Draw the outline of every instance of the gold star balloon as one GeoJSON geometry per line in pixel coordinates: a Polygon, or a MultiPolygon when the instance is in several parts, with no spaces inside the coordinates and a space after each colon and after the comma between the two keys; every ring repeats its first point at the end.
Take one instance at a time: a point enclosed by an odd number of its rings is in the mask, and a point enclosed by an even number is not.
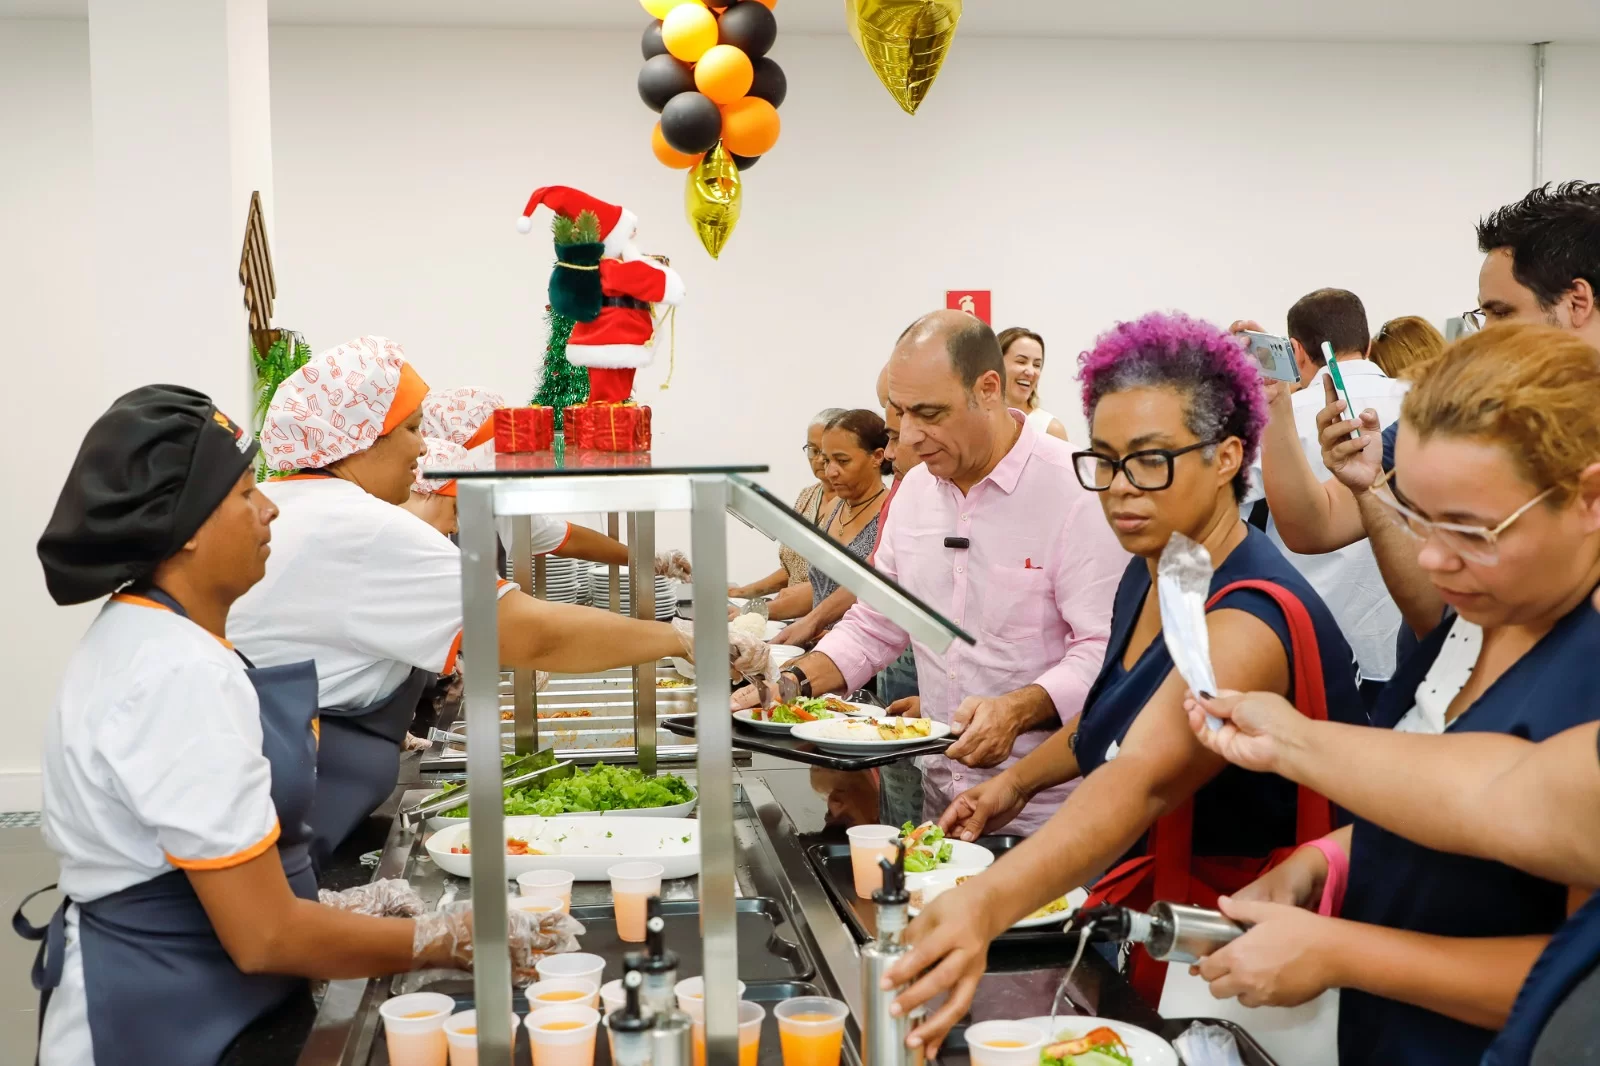
{"type": "Polygon", "coordinates": [[[938,76],[962,15],[962,0],[845,0],[851,34],[879,79],[907,114],[914,114],[938,76]]]}
{"type": "Polygon", "coordinates": [[[737,167],[722,144],[718,143],[701,161],[689,170],[685,199],[687,217],[707,252],[716,260],[732,234],[740,216],[742,203],[741,179],[737,167]]]}

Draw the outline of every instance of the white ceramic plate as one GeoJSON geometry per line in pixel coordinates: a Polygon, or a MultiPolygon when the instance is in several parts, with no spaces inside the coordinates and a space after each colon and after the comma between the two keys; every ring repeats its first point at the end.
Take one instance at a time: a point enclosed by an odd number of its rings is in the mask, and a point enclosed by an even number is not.
{"type": "MultiPolygon", "coordinates": [[[[865,754],[890,752],[919,745],[948,736],[950,732],[949,725],[929,720],[930,732],[927,737],[918,737],[906,740],[885,740],[878,737],[874,727],[869,723],[853,720],[829,720],[802,724],[794,727],[792,734],[795,738],[812,743],[823,751],[838,754],[865,754]]],[[[886,719],[887,722],[897,722],[901,719],[886,719]]]]}
{"type": "Polygon", "coordinates": [[[1086,889],[1080,888],[1067,894],[1068,909],[1053,914],[1035,918],[1025,918],[1013,924],[1010,929],[1021,930],[1039,928],[1046,928],[1063,925],[1087,899],[1089,894],[1086,889]]]}
{"type": "MultiPolygon", "coordinates": [[[[507,879],[533,870],[558,869],[572,873],[578,881],[606,881],[609,867],[628,861],[648,861],[662,864],[666,879],[696,876],[699,869],[698,821],[686,818],[595,817],[554,817],[519,816],[505,818],[505,837],[520,837],[545,854],[505,857],[507,879]]],[[[468,844],[470,824],[468,820],[436,832],[425,844],[431,859],[442,869],[455,876],[471,877],[471,855],[450,852],[451,847],[468,844]]]]}
{"type": "MultiPolygon", "coordinates": [[[[733,717],[735,721],[755,731],[768,734],[789,735],[794,728],[794,724],[776,723],[753,718],[754,710],[747,709],[734,712],[733,717]]],[[[882,711],[878,708],[849,704],[845,704],[854,712],[870,717],[881,717],[882,711]]]]}
{"type": "Polygon", "coordinates": [[[947,839],[952,848],[951,859],[934,870],[921,873],[907,873],[906,878],[907,891],[925,891],[932,886],[936,894],[953,886],[958,877],[976,875],[991,866],[995,860],[995,854],[979,845],[959,840],[947,839]]]}
{"type": "Polygon", "coordinates": [[[788,627],[791,623],[780,621],[769,621],[765,624],[765,630],[763,639],[769,642],[776,638],[778,634],[788,627]]]}
{"type": "Polygon", "coordinates": [[[1091,1017],[1065,1015],[1056,1018],[1053,1032],[1049,1016],[1025,1019],[1024,1024],[1034,1025],[1046,1034],[1048,1041],[1054,1042],[1057,1037],[1067,1033],[1066,1039],[1080,1037],[1099,1027],[1108,1027],[1116,1031],[1127,1045],[1129,1054],[1135,1066],[1179,1066],[1179,1059],[1175,1050],[1168,1042],[1151,1032],[1123,1022],[1091,1017]]]}
{"type": "MultiPolygon", "coordinates": [[[[558,816],[565,818],[625,817],[636,818],[687,818],[693,811],[697,803],[697,792],[695,798],[685,803],[662,807],[598,812],[574,812],[558,816]]],[[[435,831],[454,826],[467,824],[470,819],[435,816],[428,819],[427,824],[428,828],[435,831]]]]}

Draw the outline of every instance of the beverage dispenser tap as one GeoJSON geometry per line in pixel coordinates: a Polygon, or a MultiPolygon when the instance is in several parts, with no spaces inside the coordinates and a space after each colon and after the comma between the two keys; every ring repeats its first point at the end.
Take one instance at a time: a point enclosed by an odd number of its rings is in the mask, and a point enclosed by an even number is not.
{"type": "Polygon", "coordinates": [[[906,1047],[906,1039],[911,1029],[921,1019],[921,1011],[908,1016],[894,1016],[890,1009],[901,989],[883,989],[882,984],[887,971],[910,950],[903,942],[903,932],[908,923],[909,895],[905,888],[905,843],[900,841],[894,863],[885,858],[878,861],[883,873],[883,885],[872,897],[876,910],[877,937],[860,949],[863,1013],[861,1024],[861,1058],[863,1066],[922,1066],[923,1051],[906,1047]]]}
{"type": "Polygon", "coordinates": [[[1189,905],[1161,901],[1153,904],[1148,913],[1118,906],[1103,906],[1078,911],[1068,925],[1068,933],[1086,933],[1088,941],[1121,942],[1144,945],[1151,957],[1159,961],[1192,964],[1227,945],[1244,933],[1246,929],[1219,912],[1189,905]]]}

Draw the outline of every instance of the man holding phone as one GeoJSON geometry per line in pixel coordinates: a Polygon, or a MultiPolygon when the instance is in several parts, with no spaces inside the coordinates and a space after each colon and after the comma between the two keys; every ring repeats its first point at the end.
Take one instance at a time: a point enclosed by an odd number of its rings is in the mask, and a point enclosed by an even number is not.
{"type": "MultiPolygon", "coordinates": [[[[1308,473],[1319,482],[1333,477],[1323,462],[1318,419],[1334,381],[1323,346],[1331,347],[1339,376],[1357,409],[1375,409],[1381,418],[1397,419],[1407,383],[1391,379],[1367,357],[1371,340],[1366,312],[1360,298],[1348,290],[1324,288],[1303,296],[1288,312],[1288,332],[1301,388],[1268,380],[1270,418],[1245,508],[1265,496],[1270,512],[1277,512],[1276,491],[1286,472],[1303,477],[1308,473]]],[[[1402,619],[1368,543],[1354,543],[1328,554],[1296,554],[1273,518],[1268,519],[1265,531],[1325,601],[1355,653],[1361,670],[1363,695],[1371,702],[1394,671],[1396,653],[1395,635],[1402,619]]],[[[1254,323],[1240,322],[1233,325],[1235,334],[1258,330],[1254,323]]]]}
{"type": "MultiPolygon", "coordinates": [[[[1325,466],[1337,479],[1319,483],[1310,468],[1280,464],[1267,486],[1272,512],[1286,544],[1305,553],[1332,552],[1368,537],[1386,583],[1407,624],[1400,637],[1403,647],[1431,631],[1443,618],[1443,603],[1416,563],[1416,545],[1368,491],[1380,472],[1392,469],[1397,418],[1363,410],[1358,398],[1353,412],[1342,407],[1330,389],[1323,398],[1327,406],[1317,416],[1325,466]],[[1350,434],[1359,428],[1363,439],[1354,442],[1350,434]]],[[[1476,225],[1479,249],[1484,255],[1479,278],[1477,308],[1466,316],[1475,327],[1521,321],[1569,328],[1600,350],[1600,183],[1572,182],[1535,188],[1522,199],[1492,212],[1476,225]]]]}

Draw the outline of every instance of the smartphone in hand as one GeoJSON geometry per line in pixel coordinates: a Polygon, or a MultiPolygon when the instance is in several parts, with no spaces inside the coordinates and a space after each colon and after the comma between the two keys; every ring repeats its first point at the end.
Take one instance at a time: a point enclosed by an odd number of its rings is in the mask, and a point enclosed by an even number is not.
{"type": "MultiPolygon", "coordinates": [[[[1346,406],[1345,417],[1359,421],[1360,413],[1353,403],[1341,373],[1330,342],[1324,341],[1322,347],[1330,377],[1338,398],[1343,400],[1346,406]]],[[[1358,430],[1351,434],[1350,440],[1361,438],[1358,430]]]]}
{"type": "Polygon", "coordinates": [[[1264,377],[1294,384],[1299,382],[1300,376],[1291,341],[1287,338],[1259,332],[1245,330],[1238,333],[1247,350],[1257,362],[1264,377]]]}

